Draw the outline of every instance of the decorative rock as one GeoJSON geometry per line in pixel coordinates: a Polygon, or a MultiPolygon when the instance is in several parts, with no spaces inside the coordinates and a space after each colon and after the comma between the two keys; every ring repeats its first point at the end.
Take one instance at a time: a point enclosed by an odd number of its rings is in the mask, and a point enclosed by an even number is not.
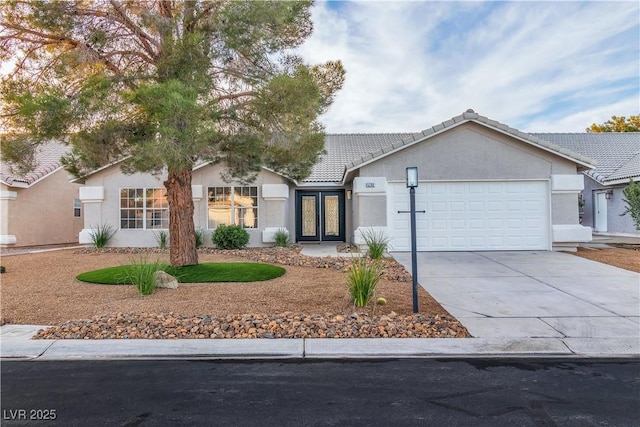
{"type": "Polygon", "coordinates": [[[357,317],[327,313],[323,315],[308,315],[288,312],[265,315],[231,315],[216,317],[205,316],[210,323],[201,322],[203,316],[181,316],[175,313],[150,314],[120,313],[109,316],[100,316],[85,320],[70,321],[59,326],[40,330],[34,338],[39,339],[140,339],[148,338],[165,339],[188,338],[192,339],[249,338],[371,338],[375,337],[394,338],[404,337],[423,338],[444,338],[469,337],[468,332],[458,321],[447,316],[398,315],[394,313],[384,316],[375,316],[361,315],[357,317]]]}
{"type": "Polygon", "coordinates": [[[154,275],[155,284],[157,288],[178,289],[178,282],[176,278],[163,271],[157,271],[154,275]]]}

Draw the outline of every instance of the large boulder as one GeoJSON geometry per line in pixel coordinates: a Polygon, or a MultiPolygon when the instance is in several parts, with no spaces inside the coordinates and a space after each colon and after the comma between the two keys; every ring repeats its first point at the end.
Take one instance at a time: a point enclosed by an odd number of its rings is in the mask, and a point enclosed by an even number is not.
{"type": "Polygon", "coordinates": [[[154,274],[155,284],[157,288],[161,288],[176,289],[178,288],[178,282],[176,278],[165,272],[160,270],[154,274]]]}

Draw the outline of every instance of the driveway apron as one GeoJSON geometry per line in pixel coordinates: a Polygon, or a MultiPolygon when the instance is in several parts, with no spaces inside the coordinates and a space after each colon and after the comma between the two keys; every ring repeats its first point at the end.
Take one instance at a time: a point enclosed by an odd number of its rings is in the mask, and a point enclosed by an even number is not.
{"type": "MultiPolygon", "coordinates": [[[[512,252],[418,252],[418,281],[447,311],[463,323],[474,337],[527,338],[623,338],[640,341],[640,274],[564,253],[545,251],[520,251],[512,252]]],[[[411,253],[403,252],[392,254],[411,273],[411,253]]]]}

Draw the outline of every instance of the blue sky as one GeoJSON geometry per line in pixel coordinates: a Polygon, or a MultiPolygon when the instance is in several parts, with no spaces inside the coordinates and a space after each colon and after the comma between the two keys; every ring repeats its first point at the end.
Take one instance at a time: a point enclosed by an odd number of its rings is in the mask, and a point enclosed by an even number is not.
{"type": "Polygon", "coordinates": [[[524,131],[537,132],[582,132],[593,122],[602,123],[614,115],[640,114],[640,2],[612,2],[540,1],[536,2],[372,1],[318,1],[313,8],[314,33],[299,50],[305,60],[312,64],[340,58],[347,72],[345,84],[328,113],[321,118],[328,132],[407,132],[421,130],[460,114],[470,108],[483,115],[524,131]]]}

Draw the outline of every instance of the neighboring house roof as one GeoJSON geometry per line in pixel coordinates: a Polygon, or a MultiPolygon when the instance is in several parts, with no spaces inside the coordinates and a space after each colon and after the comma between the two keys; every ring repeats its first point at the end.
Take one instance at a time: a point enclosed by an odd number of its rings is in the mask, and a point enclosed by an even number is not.
{"type": "Polygon", "coordinates": [[[595,163],[592,159],[575,151],[566,148],[537,137],[533,134],[526,133],[480,115],[471,110],[449,120],[417,133],[365,134],[342,134],[334,135],[330,134],[326,135],[325,148],[327,152],[314,167],[310,177],[303,182],[344,182],[348,173],[397,151],[428,139],[448,130],[468,122],[475,122],[489,128],[516,138],[526,143],[565,158],[570,159],[586,169],[594,167],[595,163]]]}
{"type": "Polygon", "coordinates": [[[610,132],[602,133],[533,133],[537,137],[596,160],[597,164],[595,168],[584,173],[603,185],[613,185],[627,182],[631,177],[635,180],[640,179],[640,133],[636,132],[628,133],[610,132]]]}
{"type": "Polygon", "coordinates": [[[28,188],[36,182],[57,171],[62,167],[61,161],[61,157],[69,151],[68,147],[61,143],[56,141],[51,141],[42,144],[36,149],[34,163],[34,167],[31,171],[24,173],[19,172],[15,166],[8,162],[0,161],[0,181],[10,187],[15,187],[28,188]]]}

